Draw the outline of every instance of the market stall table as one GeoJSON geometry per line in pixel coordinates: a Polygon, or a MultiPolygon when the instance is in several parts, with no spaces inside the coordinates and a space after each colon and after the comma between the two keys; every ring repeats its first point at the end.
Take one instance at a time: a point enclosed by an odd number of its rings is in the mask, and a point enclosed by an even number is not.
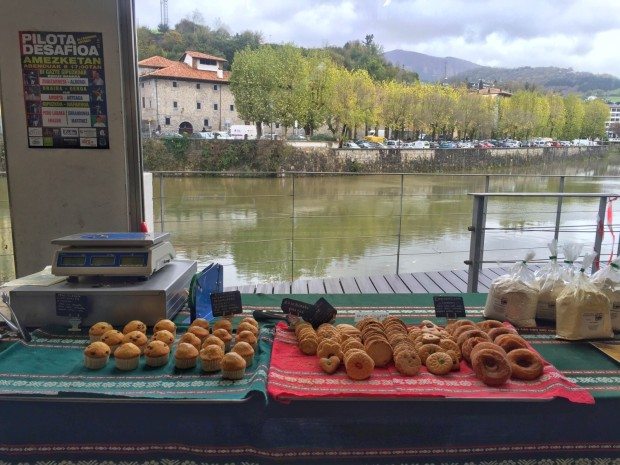
{"type": "MultiPolygon", "coordinates": [[[[189,463],[231,464],[252,463],[324,463],[490,464],[523,465],[603,464],[620,462],[620,435],[617,428],[617,413],[620,409],[620,366],[587,344],[557,341],[550,330],[541,329],[521,332],[537,351],[573,382],[589,390],[596,404],[573,403],[561,398],[545,401],[518,400],[390,399],[287,400],[283,403],[266,397],[266,361],[257,362],[253,373],[247,375],[243,394],[223,395],[221,389],[239,389],[241,383],[220,383],[217,376],[201,374],[199,370],[178,374],[173,368],[165,369],[158,379],[145,379],[145,374],[158,376],[156,372],[140,370],[123,376],[111,370],[84,374],[77,359],[72,359],[66,347],[39,347],[47,353],[58,353],[59,367],[49,367],[50,362],[28,347],[30,357],[12,358],[11,352],[19,342],[0,342],[0,384],[2,416],[0,423],[0,460],[6,463],[29,463],[59,461],[70,464],[88,460],[91,464],[142,463],[152,460],[185,460],[189,463]],[[61,371],[67,367],[73,383],[62,385],[61,371]],[[58,379],[41,380],[40,376],[51,371],[58,374],[58,379]],[[112,391],[109,381],[106,377],[116,377],[112,391]],[[212,393],[204,386],[217,384],[212,393]]],[[[419,319],[433,317],[432,295],[324,295],[345,316],[356,310],[382,308],[399,317],[419,319]]],[[[285,295],[243,295],[245,310],[275,309],[285,295]]],[[[478,315],[486,295],[463,295],[470,316],[478,315]]],[[[261,335],[262,354],[270,351],[271,327],[264,326],[261,335]]],[[[314,303],[318,295],[286,296],[314,303]]]]}

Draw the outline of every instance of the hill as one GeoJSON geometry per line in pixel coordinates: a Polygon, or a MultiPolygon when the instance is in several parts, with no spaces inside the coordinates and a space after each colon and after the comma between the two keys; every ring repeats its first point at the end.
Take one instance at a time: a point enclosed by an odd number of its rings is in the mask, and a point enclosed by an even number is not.
{"type": "Polygon", "coordinates": [[[442,81],[446,75],[449,78],[464,72],[474,69],[480,68],[480,65],[462,59],[450,57],[441,58],[421,53],[402,50],[394,50],[383,53],[383,56],[390,62],[395,65],[404,67],[404,69],[418,73],[420,80],[427,82],[433,82],[442,81]]]}

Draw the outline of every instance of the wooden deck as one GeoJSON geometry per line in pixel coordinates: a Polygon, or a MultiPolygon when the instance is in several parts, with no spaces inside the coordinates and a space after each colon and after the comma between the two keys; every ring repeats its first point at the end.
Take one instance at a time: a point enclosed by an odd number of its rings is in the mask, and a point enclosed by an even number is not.
{"type": "MultiPolygon", "coordinates": [[[[468,270],[452,270],[450,271],[442,271],[411,273],[363,277],[331,278],[262,284],[254,284],[232,287],[226,287],[225,291],[238,290],[244,294],[262,293],[267,294],[350,294],[437,293],[460,293],[467,292],[468,270]]],[[[493,267],[480,270],[478,292],[487,292],[491,281],[508,271],[508,267],[493,267]]],[[[535,270],[539,267],[532,264],[531,269],[535,270]]]]}

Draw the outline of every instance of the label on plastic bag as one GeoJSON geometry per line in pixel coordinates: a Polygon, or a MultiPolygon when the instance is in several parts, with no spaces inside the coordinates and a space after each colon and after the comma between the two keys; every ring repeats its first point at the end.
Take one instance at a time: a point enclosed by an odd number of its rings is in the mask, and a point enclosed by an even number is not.
{"type": "Polygon", "coordinates": [[[598,331],[601,327],[603,323],[603,312],[584,312],[582,315],[582,323],[588,330],[593,332],[598,331]]]}

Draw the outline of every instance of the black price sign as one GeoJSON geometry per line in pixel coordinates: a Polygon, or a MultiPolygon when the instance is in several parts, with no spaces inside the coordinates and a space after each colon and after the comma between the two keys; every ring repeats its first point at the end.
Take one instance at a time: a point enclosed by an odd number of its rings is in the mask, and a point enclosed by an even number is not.
{"type": "Polygon", "coordinates": [[[466,316],[463,298],[456,296],[433,296],[433,299],[436,317],[441,317],[453,319],[456,318],[463,318],[466,316]]]}
{"type": "Polygon", "coordinates": [[[315,313],[313,316],[313,323],[318,325],[329,322],[336,316],[337,312],[335,308],[324,298],[320,298],[314,305],[315,309],[315,313]]]}
{"type": "Polygon", "coordinates": [[[242,313],[242,304],[240,291],[229,291],[231,292],[211,293],[210,298],[212,306],[212,312],[214,317],[224,316],[242,313]]]}
{"type": "Polygon", "coordinates": [[[284,313],[304,318],[304,317],[312,315],[315,311],[315,308],[313,304],[308,303],[288,298],[284,298],[281,304],[281,308],[284,313]]]}
{"type": "Polygon", "coordinates": [[[84,295],[65,293],[55,293],[56,307],[56,316],[75,317],[84,317],[89,313],[90,307],[88,297],[84,295]]]}

